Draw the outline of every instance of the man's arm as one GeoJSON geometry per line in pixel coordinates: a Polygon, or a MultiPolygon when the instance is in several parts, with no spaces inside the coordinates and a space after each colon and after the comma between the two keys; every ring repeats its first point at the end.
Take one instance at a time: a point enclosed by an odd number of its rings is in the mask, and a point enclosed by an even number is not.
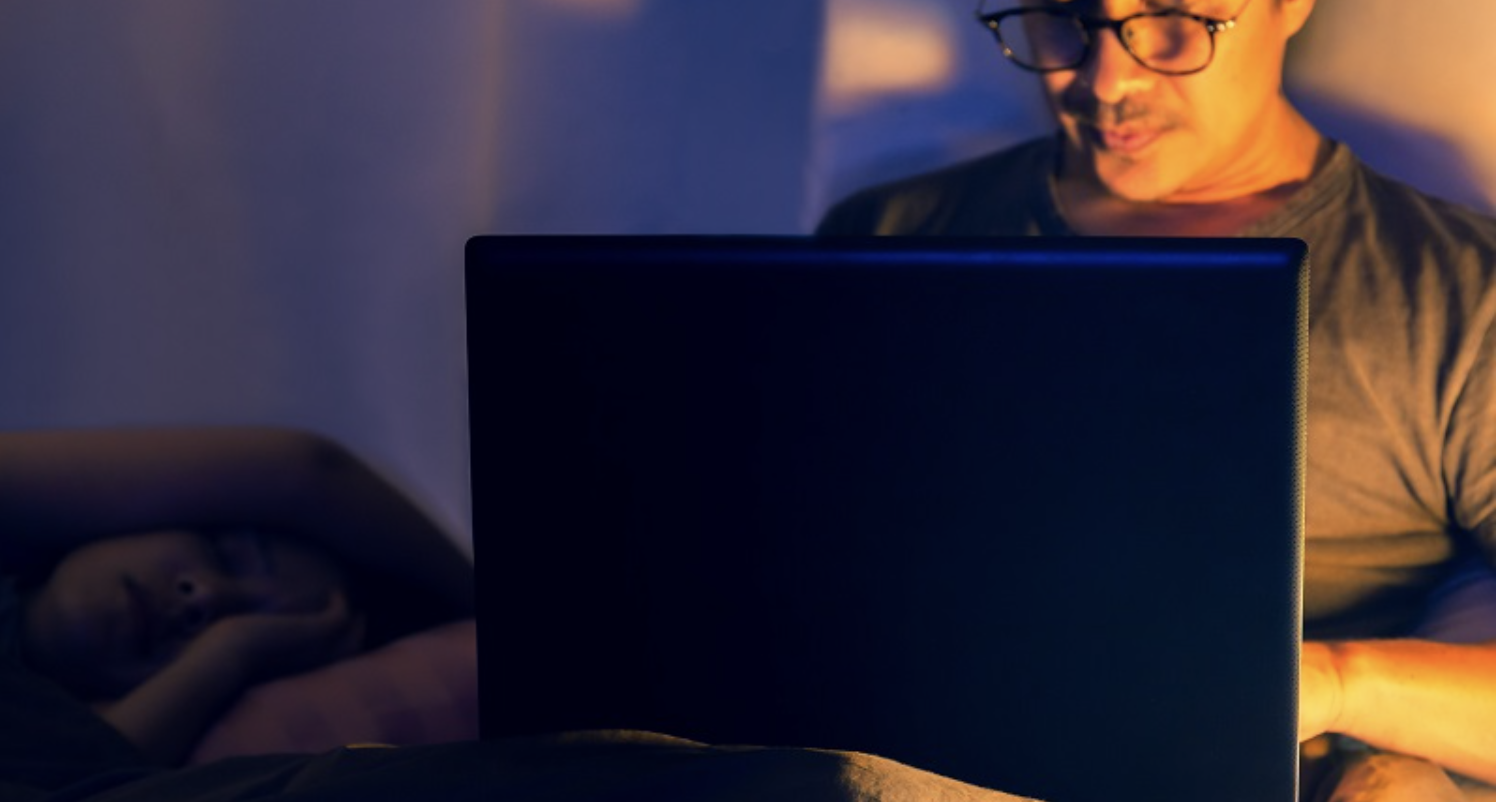
{"type": "Polygon", "coordinates": [[[270,428],[206,428],[0,432],[0,563],[16,571],[48,563],[78,545],[112,535],[177,527],[258,527],[314,542],[342,560],[400,578],[467,613],[474,607],[471,566],[443,530],[398,489],[336,443],[305,432],[270,428]]]}
{"type": "Polygon", "coordinates": [[[1351,736],[1383,750],[1425,758],[1450,770],[1489,783],[1496,783],[1496,641],[1479,644],[1447,644],[1416,640],[1386,640],[1304,644],[1301,678],[1300,740],[1329,731],[1351,736]]]}
{"type": "Polygon", "coordinates": [[[221,619],[192,641],[175,660],[120,699],[98,705],[97,712],[137,747],[151,762],[168,766],[182,763],[205,729],[249,685],[280,675],[313,668],[353,653],[361,637],[362,620],[351,612],[345,597],[337,595],[322,610],[304,614],[252,614],[221,619]]]}

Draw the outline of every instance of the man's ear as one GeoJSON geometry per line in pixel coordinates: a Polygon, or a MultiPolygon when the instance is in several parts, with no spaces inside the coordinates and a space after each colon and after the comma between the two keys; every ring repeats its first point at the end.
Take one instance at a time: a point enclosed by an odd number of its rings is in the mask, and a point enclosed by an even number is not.
{"type": "Polygon", "coordinates": [[[1291,38],[1299,32],[1307,22],[1315,6],[1315,0],[1280,0],[1280,13],[1282,14],[1287,36],[1291,38]]]}

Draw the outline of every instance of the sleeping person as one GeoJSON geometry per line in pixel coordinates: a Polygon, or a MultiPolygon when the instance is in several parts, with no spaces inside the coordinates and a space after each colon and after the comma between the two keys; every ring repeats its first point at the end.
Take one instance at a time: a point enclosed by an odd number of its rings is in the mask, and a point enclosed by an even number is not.
{"type": "Polygon", "coordinates": [[[274,676],[315,667],[356,652],[362,637],[361,617],[348,604],[341,570],[319,551],[291,540],[244,529],[209,533],[190,530],[170,530],[117,536],[85,545],[65,555],[40,586],[22,591],[20,641],[22,661],[93,704],[101,716],[157,763],[179,763],[206,727],[243,689],[274,676]]]}
{"type": "Polygon", "coordinates": [[[1017,799],[869,755],[808,749],[710,746],[664,735],[621,731],[569,733],[496,741],[465,741],[387,749],[341,748],[252,755],[180,765],[202,732],[245,689],[268,678],[310,668],[473,611],[473,576],[467,560],[431,517],[348,451],[316,435],[269,428],[0,433],[0,728],[0,799],[30,802],[215,802],[232,799],[359,800],[696,800],[703,802],[768,799],[802,802],[957,800],[1012,802],[1017,799]]]}
{"type": "Polygon", "coordinates": [[[372,607],[401,607],[396,613],[379,615],[371,634],[385,641],[420,609],[426,624],[472,613],[472,577],[466,560],[441,529],[383,478],[335,444],[309,434],[281,430],[205,429],[197,430],[0,433],[0,568],[7,612],[3,650],[89,704],[155,764],[180,763],[207,726],[246,688],[278,675],[302,671],[351,655],[365,643],[367,613],[349,601],[361,579],[364,597],[387,596],[372,607]]]}

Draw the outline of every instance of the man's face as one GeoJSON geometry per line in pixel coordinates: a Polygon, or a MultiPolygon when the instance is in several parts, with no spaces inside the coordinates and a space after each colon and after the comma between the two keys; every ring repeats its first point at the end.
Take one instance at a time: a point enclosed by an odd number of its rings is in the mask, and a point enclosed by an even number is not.
{"type": "Polygon", "coordinates": [[[44,584],[26,601],[25,636],[28,656],[40,669],[79,693],[91,698],[117,698],[167,665],[210,624],[223,617],[253,613],[294,613],[320,611],[344,584],[340,570],[319,553],[284,539],[246,531],[206,534],[193,531],[175,530],[128,535],[97,542],[76,549],[60,562],[44,584]]]}
{"type": "Polygon", "coordinates": [[[1146,2],[1142,0],[1038,0],[1028,3],[1073,9],[1084,15],[1119,18],[1135,13],[1173,8],[1223,20],[1241,14],[1234,28],[1217,34],[1214,59],[1204,71],[1187,76],[1167,76],[1148,70],[1131,57],[1111,31],[1098,31],[1088,60],[1076,69],[1044,74],[1044,88],[1066,138],[1064,175],[1094,180],[1111,194],[1132,201],[1207,202],[1230,199],[1256,190],[1282,149],[1274,149],[1273,116],[1286,107],[1281,98],[1281,73],[1286,42],[1302,23],[1309,0],[1199,0],[1195,2],[1146,2]]]}

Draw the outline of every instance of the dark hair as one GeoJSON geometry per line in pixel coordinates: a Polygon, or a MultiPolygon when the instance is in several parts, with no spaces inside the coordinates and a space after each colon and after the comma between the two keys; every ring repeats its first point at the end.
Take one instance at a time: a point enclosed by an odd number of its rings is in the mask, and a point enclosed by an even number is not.
{"type": "Polygon", "coordinates": [[[349,567],[346,571],[346,591],[351,606],[365,615],[366,625],[363,648],[374,649],[412,633],[457,619],[462,613],[453,605],[403,579],[367,568],[349,567]]]}

